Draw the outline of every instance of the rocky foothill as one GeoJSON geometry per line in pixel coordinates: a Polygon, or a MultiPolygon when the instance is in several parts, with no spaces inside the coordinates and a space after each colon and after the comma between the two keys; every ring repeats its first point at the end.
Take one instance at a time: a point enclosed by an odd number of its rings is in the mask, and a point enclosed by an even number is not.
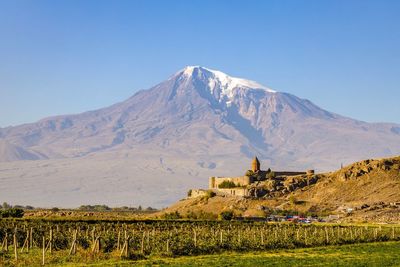
{"type": "Polygon", "coordinates": [[[271,198],[282,196],[290,193],[299,189],[302,189],[308,186],[312,185],[316,183],[320,177],[320,175],[298,175],[294,176],[286,176],[267,179],[264,181],[252,184],[249,188],[249,194],[254,197],[271,198]]]}
{"type": "Polygon", "coordinates": [[[362,175],[371,173],[373,171],[392,171],[390,170],[400,171],[400,157],[396,157],[396,158],[376,160],[369,159],[363,161],[357,162],[349,166],[345,167],[338,171],[337,176],[342,180],[347,180],[356,178],[362,176],[362,175]]]}

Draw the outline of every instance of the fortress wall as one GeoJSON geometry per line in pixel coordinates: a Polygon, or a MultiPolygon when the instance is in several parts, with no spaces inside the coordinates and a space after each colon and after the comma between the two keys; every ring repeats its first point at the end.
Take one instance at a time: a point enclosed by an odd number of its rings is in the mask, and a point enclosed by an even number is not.
{"type": "Polygon", "coordinates": [[[307,174],[307,172],[301,172],[285,171],[274,171],[275,175],[278,176],[288,176],[303,175],[307,174]]]}
{"type": "Polygon", "coordinates": [[[220,184],[225,181],[229,181],[239,185],[242,186],[250,185],[253,182],[252,179],[246,176],[241,176],[239,177],[210,177],[209,182],[209,187],[210,189],[214,189],[218,188],[219,184],[220,184]]]}
{"type": "Polygon", "coordinates": [[[249,195],[248,189],[246,188],[227,188],[225,189],[218,189],[218,192],[223,194],[226,195],[236,196],[240,197],[244,197],[249,195]]]}

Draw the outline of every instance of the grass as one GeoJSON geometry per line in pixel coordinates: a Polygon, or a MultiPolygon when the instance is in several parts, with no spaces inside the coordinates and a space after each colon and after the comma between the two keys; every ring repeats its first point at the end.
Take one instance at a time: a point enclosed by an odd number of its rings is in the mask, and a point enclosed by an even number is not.
{"type": "MultiPolygon", "coordinates": [[[[370,243],[336,246],[331,246],[312,248],[278,250],[266,252],[248,253],[225,253],[216,255],[196,256],[189,256],[173,258],[169,258],[151,257],[147,259],[134,261],[130,260],[120,260],[116,254],[108,255],[99,255],[95,257],[83,251],[78,251],[77,255],[68,257],[67,252],[63,251],[57,252],[47,256],[47,263],[52,266],[158,266],[400,266],[400,242],[382,242],[378,243],[370,243]]],[[[41,260],[41,255],[39,251],[34,251],[27,254],[20,254],[19,264],[15,264],[11,254],[6,256],[3,253],[0,259],[0,265],[9,266],[19,265],[20,266],[40,266],[41,260]]]]}
{"type": "Polygon", "coordinates": [[[339,246],[332,246],[315,248],[284,250],[279,250],[270,252],[250,253],[230,253],[219,255],[214,255],[191,257],[186,257],[138,262],[138,265],[147,266],[153,265],[184,266],[279,266],[400,266],[400,256],[398,252],[400,249],[400,242],[387,242],[383,243],[375,243],[351,245],[339,246]]]}

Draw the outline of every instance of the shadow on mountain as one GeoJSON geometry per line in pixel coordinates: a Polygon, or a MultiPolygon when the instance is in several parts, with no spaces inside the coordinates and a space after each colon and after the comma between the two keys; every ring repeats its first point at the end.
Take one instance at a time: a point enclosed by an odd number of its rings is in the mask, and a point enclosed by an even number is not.
{"type": "Polygon", "coordinates": [[[242,117],[239,113],[236,106],[232,106],[227,109],[228,112],[226,118],[228,123],[232,126],[238,131],[248,140],[250,144],[257,148],[257,150],[267,151],[269,146],[264,140],[261,129],[257,130],[252,126],[250,121],[242,117]]]}

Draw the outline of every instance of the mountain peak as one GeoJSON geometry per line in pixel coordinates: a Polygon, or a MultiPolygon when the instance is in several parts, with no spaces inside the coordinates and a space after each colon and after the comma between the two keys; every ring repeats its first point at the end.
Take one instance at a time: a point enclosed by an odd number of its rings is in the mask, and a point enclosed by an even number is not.
{"type": "Polygon", "coordinates": [[[186,79],[190,78],[193,79],[200,79],[207,83],[209,88],[212,94],[216,90],[220,91],[220,95],[228,96],[229,99],[233,94],[233,90],[236,88],[253,89],[259,89],[264,90],[270,93],[275,93],[277,92],[269,88],[254,81],[236,77],[229,76],[229,75],[223,72],[199,66],[188,66],[178,72],[175,76],[182,76],[186,79]]]}

